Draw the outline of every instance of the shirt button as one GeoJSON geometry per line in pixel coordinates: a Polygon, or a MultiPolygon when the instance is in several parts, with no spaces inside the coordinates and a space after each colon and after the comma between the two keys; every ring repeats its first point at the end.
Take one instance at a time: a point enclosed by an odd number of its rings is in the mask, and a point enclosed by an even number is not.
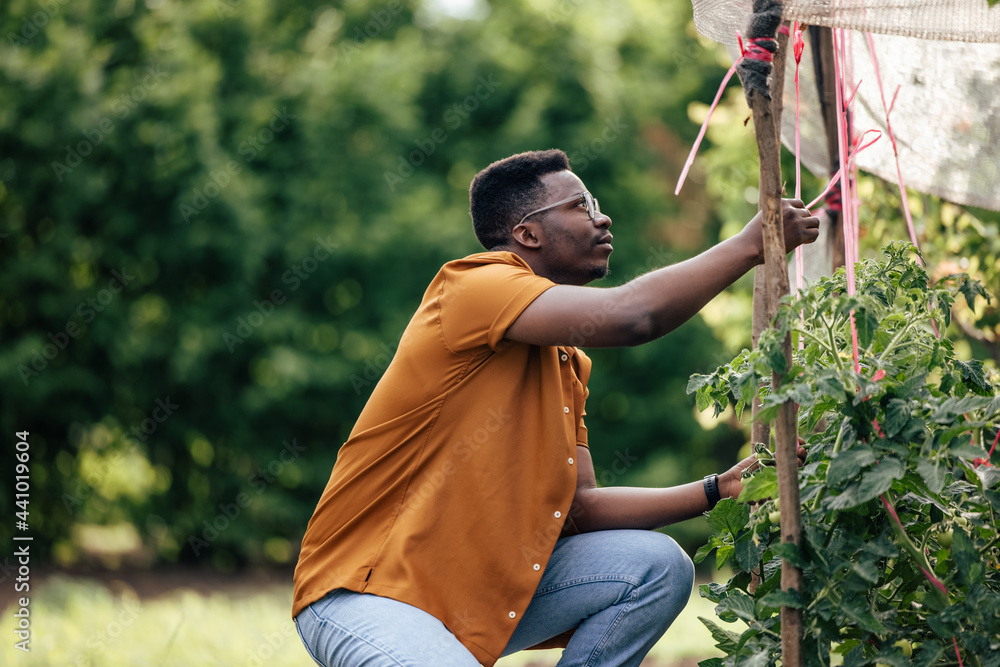
{"type": "Polygon", "coordinates": [[[512,619],[514,619],[516,617],[516,613],[514,611],[510,611],[509,613],[509,617],[512,619]]]}
{"type": "Polygon", "coordinates": [[[561,360],[563,361],[567,361],[568,360],[568,356],[566,354],[562,354],[561,356],[561,360]]]}
{"type": "Polygon", "coordinates": [[[533,569],[536,571],[540,570],[540,565],[536,563],[536,564],[533,565],[533,569]]]}
{"type": "Polygon", "coordinates": [[[569,459],[568,457],[568,462],[571,466],[574,462],[574,459],[571,457],[569,459]]]}
{"type": "Polygon", "coordinates": [[[570,408],[567,406],[565,407],[564,408],[564,413],[568,414],[570,412],[570,408]]]}
{"type": "Polygon", "coordinates": [[[560,511],[556,511],[555,513],[554,511],[554,517],[558,519],[561,518],[562,515],[560,511]]]}

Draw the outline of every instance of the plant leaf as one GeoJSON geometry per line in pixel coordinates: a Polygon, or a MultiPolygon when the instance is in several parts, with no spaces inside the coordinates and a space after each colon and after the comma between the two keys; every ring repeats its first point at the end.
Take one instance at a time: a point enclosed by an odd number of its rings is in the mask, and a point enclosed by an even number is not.
{"type": "Polygon", "coordinates": [[[761,536],[756,532],[748,531],[737,540],[735,544],[735,555],[736,561],[743,571],[749,572],[756,568],[760,563],[762,557],[768,546],[769,538],[767,535],[761,536]]]}
{"type": "Polygon", "coordinates": [[[870,632],[881,634],[886,632],[885,628],[874,616],[869,609],[864,596],[857,596],[845,595],[841,600],[839,611],[861,628],[870,632]]]}
{"type": "Polygon", "coordinates": [[[703,617],[698,617],[711,633],[716,642],[716,647],[727,653],[733,652],[737,647],[740,636],[736,633],[722,628],[712,621],[703,617]]]}
{"type": "Polygon", "coordinates": [[[764,467],[743,483],[743,489],[738,499],[738,503],[746,503],[768,498],[775,497],[778,495],[778,484],[777,480],[776,469],[771,467],[764,467]]]}
{"type": "Polygon", "coordinates": [[[939,643],[932,641],[925,641],[913,656],[912,667],[929,667],[937,663],[944,652],[943,646],[939,643]]]}
{"type": "Polygon", "coordinates": [[[867,349],[875,335],[879,325],[879,320],[873,309],[863,306],[854,311],[859,347],[867,349]]]}
{"type": "Polygon", "coordinates": [[[740,504],[731,498],[724,498],[718,502],[715,508],[706,515],[707,524],[720,536],[735,535],[747,525],[749,518],[749,508],[744,504],[740,504]]]}
{"type": "Polygon", "coordinates": [[[846,509],[860,505],[878,496],[888,490],[891,486],[893,481],[902,477],[906,469],[901,461],[890,458],[881,460],[878,465],[872,466],[863,476],[860,482],[851,485],[842,493],[830,499],[827,506],[832,509],[846,509]]]}
{"type": "MultiPolygon", "coordinates": [[[[975,309],[975,300],[976,296],[983,296],[989,305],[990,301],[990,297],[981,283],[978,281],[970,279],[966,274],[962,283],[959,287],[959,290],[964,297],[970,309],[975,309]]],[[[991,7],[1000,0],[988,0],[991,7]]]]}
{"type": "Polygon", "coordinates": [[[799,592],[794,590],[776,590],[765,595],[757,601],[758,616],[766,616],[765,611],[775,611],[784,605],[792,608],[803,608],[806,606],[799,592]]]}
{"type": "Polygon", "coordinates": [[[893,398],[888,401],[886,409],[886,418],[884,426],[885,432],[888,437],[893,437],[899,433],[910,418],[909,402],[897,398],[893,398]]]}
{"type": "Polygon", "coordinates": [[[980,479],[984,489],[990,489],[997,485],[1000,480],[1000,469],[997,468],[990,465],[980,465],[976,470],[977,475],[980,479]]]}
{"type": "Polygon", "coordinates": [[[985,577],[985,564],[975,545],[963,529],[956,527],[954,531],[954,540],[951,551],[961,581],[967,586],[971,586],[985,577]]]}
{"type": "Polygon", "coordinates": [[[686,390],[687,395],[693,393],[710,383],[714,375],[708,375],[692,374],[689,379],[686,390]]]}
{"type": "Polygon", "coordinates": [[[993,391],[991,385],[986,381],[981,361],[975,359],[965,362],[956,359],[955,363],[961,373],[962,380],[973,392],[982,396],[993,397],[993,391]]]}
{"type": "Polygon", "coordinates": [[[693,559],[694,564],[701,563],[708,555],[713,550],[724,543],[716,536],[712,536],[707,544],[701,546],[697,551],[693,559]]]}
{"type": "Polygon", "coordinates": [[[927,486],[933,493],[940,493],[944,487],[945,477],[945,473],[939,460],[932,461],[928,459],[921,459],[917,465],[917,470],[927,486]]]}
{"type": "Polygon", "coordinates": [[[855,447],[846,451],[840,452],[838,456],[831,461],[827,474],[827,484],[834,486],[839,486],[858,475],[864,467],[869,465],[875,461],[874,451],[866,447],[855,447]]]}
{"type": "Polygon", "coordinates": [[[737,590],[721,600],[719,604],[716,608],[716,613],[724,620],[735,620],[735,618],[739,618],[745,621],[751,622],[756,620],[755,611],[755,607],[753,599],[741,591],[737,590]],[[727,618],[726,614],[730,615],[733,618],[727,618]]]}

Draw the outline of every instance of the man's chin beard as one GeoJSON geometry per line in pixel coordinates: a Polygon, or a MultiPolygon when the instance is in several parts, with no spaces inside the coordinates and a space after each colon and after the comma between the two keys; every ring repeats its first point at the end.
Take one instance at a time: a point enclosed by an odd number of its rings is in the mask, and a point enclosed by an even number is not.
{"type": "Polygon", "coordinates": [[[605,278],[610,274],[610,268],[606,266],[602,267],[596,267],[591,270],[586,277],[583,282],[577,282],[572,284],[582,285],[586,285],[605,278]]]}

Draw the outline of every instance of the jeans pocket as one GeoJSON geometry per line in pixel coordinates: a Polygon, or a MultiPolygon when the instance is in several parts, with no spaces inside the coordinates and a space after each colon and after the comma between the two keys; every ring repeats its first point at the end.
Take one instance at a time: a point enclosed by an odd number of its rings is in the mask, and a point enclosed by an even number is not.
{"type": "Polygon", "coordinates": [[[353,592],[343,588],[339,588],[333,590],[323,597],[310,605],[304,611],[311,610],[315,617],[322,619],[326,617],[331,606],[333,606],[337,601],[345,596],[349,595],[353,592]]]}

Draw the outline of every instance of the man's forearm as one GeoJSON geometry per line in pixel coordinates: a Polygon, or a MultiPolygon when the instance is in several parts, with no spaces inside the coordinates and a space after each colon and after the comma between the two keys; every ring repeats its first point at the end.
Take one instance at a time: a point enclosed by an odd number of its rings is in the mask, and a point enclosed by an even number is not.
{"type": "Polygon", "coordinates": [[[662,337],[688,320],[698,312],[711,300],[759,263],[759,257],[753,245],[747,243],[737,235],[688,260],[650,272],[616,288],[622,292],[622,306],[643,314],[649,326],[644,327],[646,341],[662,337]]]}
{"type": "Polygon", "coordinates": [[[614,487],[582,489],[578,491],[570,514],[580,532],[621,529],[654,529],[699,516],[710,509],[702,480],[687,484],[665,488],[614,487]]]}

